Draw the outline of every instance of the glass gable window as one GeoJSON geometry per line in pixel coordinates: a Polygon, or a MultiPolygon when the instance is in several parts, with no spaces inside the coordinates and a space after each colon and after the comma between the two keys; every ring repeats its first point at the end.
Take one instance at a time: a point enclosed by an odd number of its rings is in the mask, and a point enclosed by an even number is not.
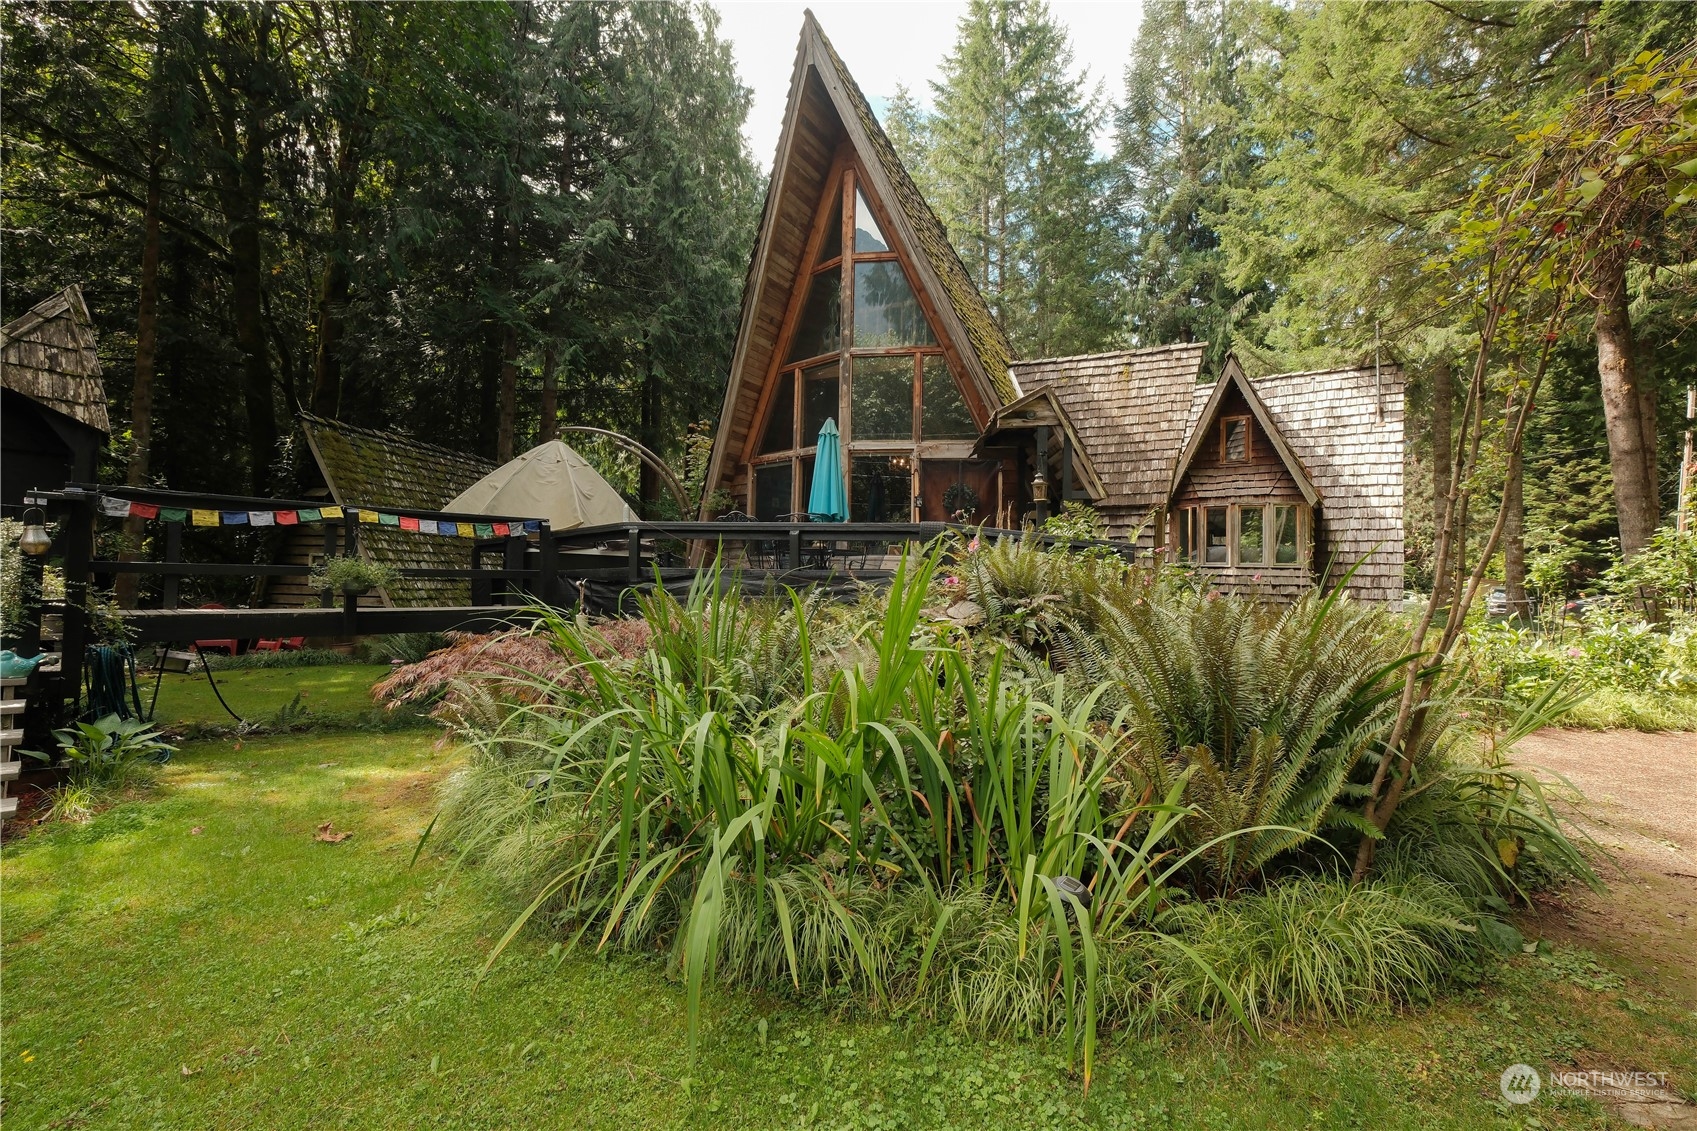
{"type": "Polygon", "coordinates": [[[912,480],[911,459],[899,456],[857,456],[852,461],[850,520],[858,522],[908,522],[912,515],[912,480]]]}
{"type": "Polygon", "coordinates": [[[841,279],[839,273],[826,271],[814,276],[786,361],[794,362],[838,351],[841,345],[841,279]]]}
{"type": "Polygon", "coordinates": [[[756,467],[754,474],[754,515],[757,519],[769,521],[778,519],[782,515],[791,512],[793,470],[791,462],[787,461],[756,467]]]}
{"type": "Polygon", "coordinates": [[[794,446],[794,382],[790,374],[786,373],[779,376],[769,410],[767,424],[758,450],[758,454],[770,454],[788,450],[794,446]]]}
{"type": "Polygon", "coordinates": [[[833,207],[826,217],[826,228],[822,236],[821,248],[816,263],[824,263],[842,256],[842,199],[839,191],[833,207]]]}
{"type": "Polygon", "coordinates": [[[856,252],[887,252],[892,250],[888,244],[863,193],[856,191],[856,199],[854,247],[856,252]]]}
{"type": "Polygon", "coordinates": [[[922,437],[926,439],[970,439],[978,436],[978,429],[968,409],[964,398],[943,357],[934,355],[923,358],[922,437]]]}
{"type": "Polygon", "coordinates": [[[912,435],[913,409],[913,362],[910,355],[858,358],[853,362],[852,403],[852,421],[854,437],[858,440],[892,439],[909,440],[912,435]]]}
{"type": "Polygon", "coordinates": [[[819,433],[825,422],[836,417],[839,410],[839,363],[834,361],[803,371],[803,433],[798,439],[798,447],[808,448],[816,446],[819,433]]]}
{"type": "Polygon", "coordinates": [[[916,295],[897,261],[882,260],[856,264],[854,271],[854,343],[856,348],[935,344],[935,339],[921,310],[916,295]]]}
{"type": "Polygon", "coordinates": [[[1239,507],[1238,537],[1238,564],[1262,564],[1265,560],[1264,523],[1264,507],[1239,507]]]}
{"type": "MultiPolygon", "coordinates": [[[[911,521],[917,508],[934,517],[943,505],[938,491],[916,496],[922,466],[960,460],[981,432],[974,414],[982,407],[954,369],[907,270],[896,230],[886,230],[873,207],[874,187],[860,180],[859,166],[849,158],[827,184],[806,242],[818,250],[786,300],[788,320],[779,333],[784,359],[773,369],[765,414],[747,451],[748,512],[770,519],[805,506],[812,484],[812,458],[822,426],[834,419],[840,431],[851,517],[867,521],[911,521]]],[[[990,499],[982,513],[993,514],[996,504],[990,499]]]]}
{"type": "Polygon", "coordinates": [[[1237,461],[1247,459],[1249,452],[1248,418],[1242,417],[1226,418],[1222,423],[1223,435],[1223,458],[1229,461],[1237,461]]]}

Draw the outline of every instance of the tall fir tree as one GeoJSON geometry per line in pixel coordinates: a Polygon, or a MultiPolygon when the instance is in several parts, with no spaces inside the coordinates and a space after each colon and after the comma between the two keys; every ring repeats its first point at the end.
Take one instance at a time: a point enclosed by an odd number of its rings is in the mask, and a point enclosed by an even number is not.
{"type": "Polygon", "coordinates": [[[967,267],[1020,352],[1033,356],[1084,352],[1105,347],[1113,338],[1109,243],[1103,208],[1106,166],[1094,153],[1094,133],[1103,113],[1098,95],[1070,73],[1073,55],[1064,30],[1042,0],[974,0],[958,25],[957,41],[942,65],[943,80],[933,84],[936,112],[921,135],[931,142],[923,166],[934,190],[932,199],[967,267]]]}
{"type": "Polygon", "coordinates": [[[1238,322],[1268,302],[1265,282],[1230,283],[1217,229],[1232,191],[1251,182],[1256,168],[1255,149],[1243,126],[1245,96],[1237,74],[1246,54],[1241,8],[1224,0],[1152,0],[1145,7],[1125,79],[1125,99],[1115,116],[1115,175],[1113,201],[1124,250],[1123,273],[1125,332],[1133,345],[1207,341],[1207,369],[1215,373],[1234,344],[1238,322]]]}

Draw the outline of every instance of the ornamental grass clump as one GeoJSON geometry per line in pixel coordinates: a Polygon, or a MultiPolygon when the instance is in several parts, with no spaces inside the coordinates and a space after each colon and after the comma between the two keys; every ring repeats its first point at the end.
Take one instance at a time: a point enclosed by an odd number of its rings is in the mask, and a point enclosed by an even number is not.
{"type": "MultiPolygon", "coordinates": [[[[976,1031],[1059,1035],[1090,1073],[1101,1028],[1150,1026],[1167,1017],[1228,1018],[1252,1030],[1265,1018],[1345,1015],[1364,1003],[1420,1000],[1445,979],[1453,956],[1474,946],[1475,902],[1445,880],[1351,887],[1336,878],[1358,825],[1345,815],[1388,722],[1382,699],[1401,660],[1381,621],[1335,601],[1306,603],[1287,616],[1211,601],[1119,565],[1058,555],[1036,564],[1071,596],[1044,628],[1064,671],[1034,664],[986,623],[973,631],[940,614],[960,588],[943,584],[940,550],[902,564],[887,595],[855,607],[877,618],[856,628],[820,598],[750,598],[706,572],[682,601],[658,589],[640,599],[647,649],[619,655],[589,622],[542,609],[539,632],[564,665],[535,675],[512,670],[500,712],[461,721],[471,758],[449,781],[434,830],[524,908],[489,957],[491,964],[529,920],[544,919],[576,946],[662,955],[685,981],[692,1042],[708,980],[949,1020],[976,1031]],[[1087,648],[1079,623],[1086,614],[1113,630],[1087,648]],[[1142,641],[1168,649],[1161,661],[1134,661],[1142,641]],[[1083,595],[1067,561],[1095,578],[1083,595]]],[[[1480,803],[1450,790],[1444,820],[1480,803]]],[[[1446,748],[1435,717],[1432,750],[1446,748]]],[[[1445,835],[1431,817],[1421,835],[1445,835]]]]}

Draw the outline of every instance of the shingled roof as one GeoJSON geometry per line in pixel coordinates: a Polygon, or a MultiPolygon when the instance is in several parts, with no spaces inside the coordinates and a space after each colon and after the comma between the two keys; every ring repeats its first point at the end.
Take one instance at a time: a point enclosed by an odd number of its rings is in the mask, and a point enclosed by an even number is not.
{"type": "Polygon", "coordinates": [[[79,286],[74,284],[39,303],[18,318],[0,328],[0,384],[104,434],[111,433],[107,404],[93,325],[79,286]]]}
{"type": "MultiPolygon", "coordinates": [[[[346,505],[437,510],[494,469],[494,464],[466,453],[421,442],[399,434],[363,428],[302,413],[300,418],[310,449],[335,503],[346,505]]],[[[374,524],[361,524],[358,543],[363,557],[396,568],[464,569],[468,566],[466,541],[374,524]]],[[[403,578],[385,590],[390,604],[400,606],[469,604],[469,588],[465,581],[433,578],[403,578]]]]}
{"type": "Polygon", "coordinates": [[[1100,477],[1106,495],[1099,507],[1116,535],[1128,533],[1152,510],[1165,504],[1174,458],[1183,444],[1206,348],[1204,343],[1180,344],[1091,355],[1013,362],[1012,373],[1026,392],[1051,387],[1074,424],[1082,445],[1100,477]]]}
{"type": "MultiPolygon", "coordinates": [[[[1250,382],[1318,493],[1327,550],[1337,555],[1337,573],[1361,563],[1349,587],[1367,600],[1400,601],[1404,586],[1404,375],[1398,366],[1387,364],[1376,370],[1373,366],[1263,376],[1250,382]]],[[[1193,430],[1215,391],[1214,383],[1195,386],[1186,432],[1193,430]]]]}

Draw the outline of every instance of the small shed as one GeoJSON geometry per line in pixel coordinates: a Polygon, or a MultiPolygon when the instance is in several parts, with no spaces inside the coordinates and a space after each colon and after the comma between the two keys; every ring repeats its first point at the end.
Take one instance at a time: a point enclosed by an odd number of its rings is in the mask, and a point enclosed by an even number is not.
{"type": "Polygon", "coordinates": [[[18,318],[0,327],[0,472],[0,500],[8,510],[20,507],[24,493],[33,488],[56,489],[70,482],[93,482],[97,478],[99,457],[111,434],[108,409],[94,328],[79,286],[74,284],[39,303],[18,318]]]}
{"type": "MultiPolygon", "coordinates": [[[[471,454],[426,443],[395,432],[374,430],[302,413],[299,419],[326,502],[341,505],[437,510],[492,471],[495,465],[471,454]]],[[[358,545],[361,557],[399,569],[466,569],[470,564],[470,542],[378,524],[364,524],[359,531],[358,545]]],[[[362,601],[396,607],[422,607],[470,604],[469,582],[452,578],[405,578],[362,601]]],[[[292,526],[276,556],[278,564],[310,566],[323,558],[336,527],[292,526]]],[[[266,590],[265,604],[274,607],[316,606],[320,596],[303,577],[275,578],[266,590]]]]}

